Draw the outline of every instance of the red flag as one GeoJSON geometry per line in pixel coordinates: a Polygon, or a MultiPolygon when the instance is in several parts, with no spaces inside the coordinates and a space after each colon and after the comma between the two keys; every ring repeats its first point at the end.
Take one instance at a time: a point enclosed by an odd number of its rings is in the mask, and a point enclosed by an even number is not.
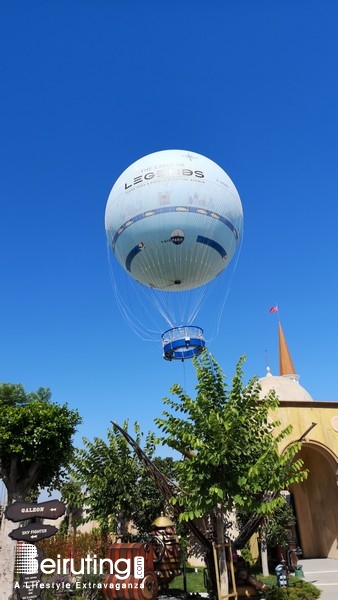
{"type": "Polygon", "coordinates": [[[269,309],[270,314],[271,313],[278,312],[278,307],[279,306],[275,305],[269,309]]]}

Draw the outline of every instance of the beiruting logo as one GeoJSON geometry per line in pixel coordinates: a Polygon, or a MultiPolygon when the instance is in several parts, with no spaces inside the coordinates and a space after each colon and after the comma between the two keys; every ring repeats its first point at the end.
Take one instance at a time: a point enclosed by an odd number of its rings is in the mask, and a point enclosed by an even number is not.
{"type": "MultiPolygon", "coordinates": [[[[32,575],[40,573],[45,575],[58,576],[79,576],[92,574],[105,575],[114,575],[116,579],[122,582],[129,578],[132,575],[134,579],[144,579],[144,557],[140,556],[135,556],[133,560],[126,558],[120,558],[114,561],[108,558],[98,558],[96,554],[86,556],[76,560],[73,558],[62,558],[58,553],[56,561],[49,558],[45,558],[39,562],[37,552],[35,545],[31,544],[22,543],[18,548],[16,559],[16,573],[22,575],[32,575]]],[[[131,584],[134,587],[143,587],[141,582],[132,584],[128,583],[128,588],[131,584]]],[[[33,586],[33,582],[27,582],[27,585],[33,586]]],[[[115,581],[116,590],[119,583],[115,581]]],[[[42,583],[39,585],[47,585],[42,583]]]]}
{"type": "Polygon", "coordinates": [[[37,550],[35,545],[23,542],[19,542],[17,546],[16,560],[15,565],[15,572],[18,574],[32,575],[38,573],[39,569],[38,557],[37,550]]]}

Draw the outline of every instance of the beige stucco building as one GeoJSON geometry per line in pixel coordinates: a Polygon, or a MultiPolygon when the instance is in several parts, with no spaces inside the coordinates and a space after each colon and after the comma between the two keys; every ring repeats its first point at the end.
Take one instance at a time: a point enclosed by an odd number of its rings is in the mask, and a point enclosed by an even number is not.
{"type": "Polygon", "coordinates": [[[304,558],[319,557],[328,557],[338,559],[338,402],[315,401],[299,383],[299,377],[295,371],[280,322],[278,324],[280,372],[278,376],[272,375],[269,368],[265,377],[259,379],[262,389],[261,395],[265,396],[270,389],[275,388],[280,404],[273,418],[279,419],[282,428],[290,424],[293,428],[292,433],[282,443],[280,447],[281,453],[289,445],[296,441],[302,441],[302,447],[297,457],[302,459],[309,472],[307,480],[291,489],[291,500],[296,514],[298,542],[302,549],[304,558]]]}

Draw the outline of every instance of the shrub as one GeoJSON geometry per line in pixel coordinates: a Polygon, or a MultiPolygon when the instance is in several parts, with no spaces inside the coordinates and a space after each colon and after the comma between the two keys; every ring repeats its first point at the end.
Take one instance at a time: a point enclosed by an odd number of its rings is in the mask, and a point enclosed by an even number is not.
{"type": "Polygon", "coordinates": [[[59,534],[43,540],[38,543],[39,548],[44,552],[44,556],[56,561],[58,557],[67,558],[71,556],[76,559],[87,556],[85,555],[94,553],[99,557],[106,557],[109,540],[98,531],[94,530],[90,532],[79,533],[75,536],[71,535],[65,536],[59,534]]]}
{"type": "Polygon", "coordinates": [[[320,590],[310,583],[303,581],[297,581],[286,588],[273,587],[267,590],[262,591],[262,600],[284,600],[317,600],[321,594],[320,590]]]}
{"type": "Polygon", "coordinates": [[[68,600],[73,597],[73,592],[70,578],[67,576],[62,576],[56,575],[48,579],[48,583],[52,586],[49,588],[42,589],[40,598],[43,600],[68,600]],[[66,583],[69,588],[65,587],[66,583]],[[59,589],[55,588],[60,585],[59,589]]]}

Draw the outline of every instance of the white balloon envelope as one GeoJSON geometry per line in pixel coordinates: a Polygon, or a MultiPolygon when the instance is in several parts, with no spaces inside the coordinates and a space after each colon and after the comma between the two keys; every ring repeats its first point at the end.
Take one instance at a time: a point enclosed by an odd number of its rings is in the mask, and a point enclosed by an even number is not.
{"type": "MultiPolygon", "coordinates": [[[[234,255],[242,235],[243,215],[240,197],[231,179],[216,163],[202,155],[184,150],[165,150],[148,155],[136,161],[124,171],[113,186],[108,199],[105,216],[105,226],[108,242],[118,262],[130,277],[146,287],[166,293],[180,293],[204,286],[217,277],[228,265],[234,255]]],[[[166,321],[172,324],[172,317],[166,321]]]]}

